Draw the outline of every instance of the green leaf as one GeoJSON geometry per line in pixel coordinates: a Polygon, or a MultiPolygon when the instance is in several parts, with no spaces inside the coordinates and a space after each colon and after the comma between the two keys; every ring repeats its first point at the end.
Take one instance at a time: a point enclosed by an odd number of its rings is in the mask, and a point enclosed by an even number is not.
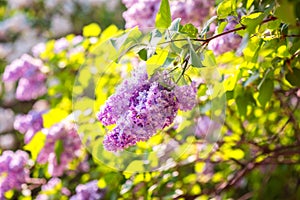
{"type": "Polygon", "coordinates": [[[214,51],[208,50],[204,52],[204,58],[203,62],[202,62],[204,66],[210,67],[214,67],[218,65],[217,64],[214,53],[212,52],[214,51]]]}
{"type": "Polygon", "coordinates": [[[189,54],[190,52],[190,58],[191,64],[195,67],[199,68],[203,67],[201,59],[196,53],[191,42],[190,43],[190,39],[188,37],[189,46],[190,44],[190,49],[189,54]]]}
{"type": "Polygon", "coordinates": [[[174,20],[173,21],[168,29],[170,31],[178,32],[179,31],[181,18],[177,18],[174,20]]]}
{"type": "Polygon", "coordinates": [[[172,20],[171,17],[170,6],[168,0],[162,0],[160,6],[159,10],[156,16],[155,25],[156,28],[168,28],[171,24],[172,20]]]}
{"type": "Polygon", "coordinates": [[[145,49],[143,49],[139,51],[138,54],[141,59],[145,61],[147,60],[147,50],[145,49]]]}
{"type": "Polygon", "coordinates": [[[294,9],[295,5],[287,0],[279,0],[279,7],[277,7],[275,12],[275,16],[282,20],[284,22],[290,24],[296,24],[296,18],[294,9]]]}
{"type": "Polygon", "coordinates": [[[295,68],[291,69],[293,70],[292,72],[290,71],[287,73],[286,78],[287,80],[291,85],[300,87],[300,69],[295,68]]]}
{"type": "Polygon", "coordinates": [[[249,86],[251,84],[259,78],[259,73],[257,72],[253,73],[247,80],[247,81],[244,82],[243,85],[245,87],[249,86]]]}
{"type": "Polygon", "coordinates": [[[236,54],[238,55],[242,55],[241,54],[246,47],[247,47],[249,40],[249,34],[247,33],[245,33],[244,37],[243,37],[241,42],[237,50],[236,49],[236,54]]]}
{"type": "Polygon", "coordinates": [[[255,64],[258,60],[259,53],[263,43],[263,40],[261,39],[258,44],[257,49],[256,49],[252,59],[253,64],[254,62],[255,64]]]}
{"type": "Polygon", "coordinates": [[[217,19],[217,16],[214,16],[212,17],[204,24],[202,29],[200,33],[200,34],[201,39],[204,35],[204,34],[208,32],[211,24],[217,19]]]}
{"type": "Polygon", "coordinates": [[[111,38],[110,40],[113,46],[116,50],[120,50],[122,46],[122,44],[123,46],[128,37],[130,33],[131,32],[128,32],[123,35],[116,38],[111,38]]]}
{"type": "Polygon", "coordinates": [[[255,31],[257,26],[260,25],[263,20],[265,16],[266,15],[262,12],[256,12],[244,17],[241,19],[241,23],[246,26],[246,29],[249,35],[253,34],[255,31]]]}
{"type": "Polygon", "coordinates": [[[32,158],[34,160],[36,160],[38,155],[43,147],[45,143],[46,137],[47,136],[40,131],[38,132],[37,132],[30,142],[26,145],[25,144],[24,149],[31,152],[32,158]]]}
{"type": "Polygon", "coordinates": [[[258,98],[259,103],[263,106],[261,107],[265,107],[267,103],[270,99],[273,93],[274,88],[274,84],[273,80],[269,79],[266,79],[261,85],[259,89],[259,93],[258,98]]]}
{"type": "Polygon", "coordinates": [[[145,167],[144,169],[144,162],[140,160],[133,160],[127,167],[124,171],[127,172],[140,172],[144,171],[145,167]]]}
{"type": "Polygon", "coordinates": [[[198,31],[198,30],[194,25],[189,23],[189,24],[184,25],[180,31],[183,33],[185,33],[189,36],[193,38],[197,37],[198,31]]]}
{"type": "Polygon", "coordinates": [[[86,37],[94,37],[99,36],[100,32],[101,34],[101,29],[99,25],[95,23],[91,23],[93,24],[90,24],[84,27],[83,30],[83,36],[86,37]]]}
{"type": "Polygon", "coordinates": [[[150,33],[150,38],[151,36],[150,41],[150,45],[155,48],[157,44],[158,44],[162,37],[162,35],[160,31],[156,29],[154,30],[150,33]]]}
{"type": "Polygon", "coordinates": [[[240,96],[236,97],[236,102],[238,110],[241,116],[246,116],[247,112],[247,109],[248,99],[246,95],[238,95],[240,96]]]}
{"type": "Polygon", "coordinates": [[[63,119],[67,117],[68,116],[68,112],[64,110],[57,108],[53,108],[55,109],[52,109],[48,112],[42,115],[43,121],[43,126],[46,128],[48,128],[59,122],[63,119]]]}
{"type": "Polygon", "coordinates": [[[244,151],[243,151],[240,149],[234,149],[229,151],[231,152],[227,154],[229,157],[237,160],[242,160],[240,159],[244,158],[245,154],[244,151]]]}
{"type": "Polygon", "coordinates": [[[246,9],[248,10],[252,4],[253,4],[254,0],[247,0],[246,9]]]}
{"type": "Polygon", "coordinates": [[[161,67],[166,68],[173,62],[175,58],[171,57],[167,57],[165,61],[161,67]]]}
{"type": "Polygon", "coordinates": [[[229,15],[233,15],[236,11],[236,1],[234,0],[225,0],[221,2],[218,6],[217,10],[217,14],[219,19],[223,19],[229,16],[229,15]]]}
{"type": "Polygon", "coordinates": [[[55,152],[57,163],[60,164],[61,158],[60,158],[63,151],[64,151],[63,142],[62,140],[57,140],[55,144],[54,150],[55,152]]]}

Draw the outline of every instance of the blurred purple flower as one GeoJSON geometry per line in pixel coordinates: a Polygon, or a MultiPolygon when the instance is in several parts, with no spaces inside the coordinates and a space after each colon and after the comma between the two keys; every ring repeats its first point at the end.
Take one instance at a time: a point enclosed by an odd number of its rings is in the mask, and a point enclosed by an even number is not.
{"type": "Polygon", "coordinates": [[[156,74],[148,81],[148,75],[143,67],[139,67],[139,69],[134,72],[131,78],[124,80],[118,87],[115,94],[109,97],[105,105],[101,107],[100,111],[97,115],[98,120],[102,122],[105,126],[113,124],[117,124],[115,128],[105,136],[103,143],[106,150],[111,151],[117,151],[134,145],[139,141],[146,141],[159,130],[160,130],[172,124],[175,117],[176,117],[178,109],[189,110],[195,106],[196,92],[195,88],[187,85],[183,86],[175,86],[166,72],[156,74]],[[176,90],[170,90],[173,86],[176,90]]]}
{"type": "Polygon", "coordinates": [[[72,45],[75,45],[73,46],[77,45],[82,42],[84,38],[80,35],[75,36],[72,40],[72,45]]]}
{"type": "Polygon", "coordinates": [[[41,60],[35,59],[28,54],[24,54],[21,58],[14,61],[9,65],[5,69],[3,76],[3,82],[10,82],[19,80],[18,86],[16,92],[16,98],[21,101],[25,101],[35,99],[42,95],[46,93],[47,89],[45,84],[46,76],[41,71],[43,64],[41,60]]]}
{"type": "MultiPolygon", "coordinates": [[[[229,51],[236,50],[240,45],[242,38],[241,36],[237,34],[232,32],[222,36],[216,38],[210,41],[207,48],[213,51],[215,55],[219,55],[229,51]]],[[[228,17],[228,23],[225,28],[223,32],[225,32],[234,29],[235,27],[238,23],[234,17],[228,17]]],[[[216,30],[215,34],[216,36],[218,30],[216,27],[216,30]]]]}
{"type": "Polygon", "coordinates": [[[10,151],[8,150],[9,151],[4,151],[0,157],[0,200],[5,199],[4,196],[5,192],[6,192],[12,189],[21,190],[21,185],[26,182],[27,179],[29,179],[29,169],[26,168],[29,158],[27,153],[23,151],[19,150],[15,152],[10,151]]]}
{"type": "Polygon", "coordinates": [[[105,190],[101,190],[98,186],[98,182],[96,179],[85,184],[79,184],[76,188],[76,194],[71,197],[70,200],[98,200],[103,199],[105,194],[105,190]]]}
{"type": "Polygon", "coordinates": [[[202,116],[197,119],[195,130],[195,135],[200,138],[203,139],[209,134],[216,130],[220,129],[221,125],[218,123],[212,120],[207,116],[202,116]]]}
{"type": "Polygon", "coordinates": [[[34,46],[33,46],[31,50],[33,54],[35,57],[39,57],[41,53],[43,53],[46,49],[46,44],[42,42],[40,43],[39,43],[34,46]]]}
{"type": "MultiPolygon", "coordinates": [[[[54,188],[60,188],[60,186],[58,186],[62,184],[62,182],[60,178],[54,177],[55,178],[51,178],[47,183],[48,184],[42,185],[40,193],[36,198],[36,200],[48,200],[53,198],[49,197],[49,194],[53,194],[53,192],[49,192],[56,189],[54,188]]],[[[67,189],[68,188],[62,187],[60,191],[62,192],[60,193],[66,196],[68,196],[72,193],[67,189]]]]}
{"type": "Polygon", "coordinates": [[[25,134],[24,139],[25,144],[28,144],[33,137],[37,132],[43,128],[43,123],[42,112],[37,112],[32,110],[26,115],[18,115],[15,120],[14,124],[14,128],[20,132],[24,134],[25,134]]]}
{"type": "Polygon", "coordinates": [[[74,158],[79,158],[81,154],[82,146],[79,136],[76,131],[74,124],[66,122],[62,122],[54,125],[46,130],[46,142],[43,148],[38,155],[37,162],[43,164],[48,163],[48,173],[54,177],[63,175],[64,171],[68,169],[68,165],[74,158]]]}
{"type": "Polygon", "coordinates": [[[160,2],[160,0],[136,0],[128,1],[130,0],[125,0],[124,2],[128,9],[128,10],[123,13],[123,16],[126,22],[125,28],[131,28],[137,26],[141,28],[155,27],[154,26],[155,18],[159,8],[160,2]]]}
{"type": "Polygon", "coordinates": [[[56,53],[60,53],[62,51],[66,50],[70,45],[69,41],[64,37],[61,38],[56,40],[54,44],[54,52],[56,53]]]}
{"type": "Polygon", "coordinates": [[[170,6],[172,18],[173,20],[177,18],[181,18],[181,21],[183,24],[192,23],[193,25],[198,27],[202,25],[206,18],[209,16],[210,12],[214,5],[214,0],[189,0],[183,1],[175,0],[177,1],[172,1],[170,2],[170,6]]]}
{"type": "Polygon", "coordinates": [[[187,85],[181,86],[177,86],[174,88],[174,92],[179,104],[179,109],[184,111],[191,110],[196,104],[196,98],[195,98],[197,94],[197,87],[195,82],[192,82],[191,86],[187,85]]]}

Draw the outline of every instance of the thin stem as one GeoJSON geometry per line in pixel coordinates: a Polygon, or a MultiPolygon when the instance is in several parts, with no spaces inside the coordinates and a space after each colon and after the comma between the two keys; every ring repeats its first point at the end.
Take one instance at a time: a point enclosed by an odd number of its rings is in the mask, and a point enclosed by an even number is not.
{"type": "MultiPolygon", "coordinates": [[[[241,25],[241,27],[235,28],[221,33],[213,36],[206,39],[200,38],[192,38],[189,40],[203,42],[203,44],[205,44],[216,38],[217,38],[230,33],[242,30],[244,30],[248,27],[245,25],[241,25]]],[[[277,18],[273,16],[270,16],[270,17],[262,21],[260,24],[264,24],[269,22],[272,21],[276,20],[277,18]]],[[[157,44],[159,45],[164,44],[172,42],[175,42],[186,41],[186,39],[176,39],[174,40],[168,41],[157,44]]],[[[299,35],[287,35],[285,36],[294,37],[300,37],[299,35]]]]}

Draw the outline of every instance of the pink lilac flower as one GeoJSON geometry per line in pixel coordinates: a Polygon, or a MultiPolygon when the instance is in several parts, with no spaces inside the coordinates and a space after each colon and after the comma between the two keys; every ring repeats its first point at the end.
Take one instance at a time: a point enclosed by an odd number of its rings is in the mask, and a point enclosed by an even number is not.
{"type": "Polygon", "coordinates": [[[201,26],[210,13],[210,9],[214,6],[214,0],[187,0],[183,1],[177,0],[175,1],[171,1],[170,4],[171,13],[173,20],[177,18],[181,18],[181,22],[184,24],[191,23],[195,26],[197,27],[201,26]]]}
{"type": "Polygon", "coordinates": [[[29,170],[26,166],[28,162],[29,158],[27,153],[23,151],[19,150],[15,152],[8,150],[9,151],[4,151],[0,157],[0,200],[5,199],[4,194],[8,191],[12,189],[21,190],[21,185],[25,183],[28,178],[29,180],[29,174],[30,174],[29,170]]]}
{"type": "Polygon", "coordinates": [[[160,3],[160,0],[135,0],[131,2],[127,0],[124,2],[128,9],[128,10],[123,13],[123,16],[126,22],[125,28],[131,28],[137,26],[141,27],[139,28],[144,28],[153,27],[154,25],[156,14],[158,11],[160,3]]]}
{"type": "Polygon", "coordinates": [[[105,190],[101,190],[98,186],[98,182],[96,179],[85,184],[79,184],[76,188],[76,194],[71,197],[70,200],[98,200],[103,199],[105,194],[105,190]]]}
{"type": "Polygon", "coordinates": [[[75,45],[73,46],[80,44],[83,40],[84,38],[82,36],[78,35],[76,36],[72,39],[72,45],[75,45]]]}
{"type": "Polygon", "coordinates": [[[60,53],[62,51],[66,50],[70,45],[68,40],[64,37],[61,38],[56,40],[54,44],[54,52],[56,53],[60,53]]]}
{"type": "Polygon", "coordinates": [[[175,87],[174,90],[175,96],[178,97],[179,109],[184,111],[191,110],[196,104],[196,98],[195,98],[197,91],[196,83],[194,82],[192,82],[191,86],[187,85],[179,87],[175,87]]]}
{"type": "Polygon", "coordinates": [[[25,101],[35,99],[45,94],[47,90],[45,82],[46,78],[45,74],[40,71],[43,66],[42,61],[37,59],[32,58],[29,54],[24,54],[21,58],[14,61],[9,65],[5,69],[3,76],[3,82],[10,82],[19,80],[18,86],[16,92],[16,97],[18,100],[25,101]]]}
{"type": "Polygon", "coordinates": [[[37,162],[43,164],[48,163],[48,173],[54,177],[63,175],[64,171],[68,169],[68,164],[74,159],[79,157],[81,153],[82,147],[81,141],[76,131],[74,124],[65,122],[61,122],[54,125],[46,130],[46,140],[45,144],[43,148],[38,155],[37,162]],[[61,149],[60,155],[56,155],[56,149],[59,145],[61,149]]]}
{"type": "MultiPolygon", "coordinates": [[[[50,191],[49,193],[49,191],[53,190],[58,187],[59,187],[60,183],[61,185],[62,183],[61,179],[54,177],[55,178],[51,178],[46,184],[41,187],[41,191],[39,195],[36,198],[36,200],[46,200],[51,199],[56,197],[55,195],[61,195],[70,196],[71,193],[67,188],[63,187],[62,186],[60,194],[56,194],[55,193],[53,197],[50,191]]],[[[58,196],[57,198],[59,198],[58,196]]]]}
{"type": "Polygon", "coordinates": [[[143,67],[139,67],[133,74],[131,78],[124,80],[117,89],[115,94],[109,97],[105,105],[101,107],[100,111],[97,115],[98,120],[102,122],[105,126],[113,124],[117,124],[115,128],[105,136],[103,143],[106,150],[111,151],[117,151],[134,145],[138,142],[147,140],[158,131],[172,124],[177,114],[178,109],[189,110],[195,106],[196,91],[193,86],[176,86],[174,82],[172,82],[168,73],[164,72],[156,74],[149,80],[146,72],[143,67]],[[184,89],[189,92],[182,93],[184,89]],[[182,95],[186,95],[183,99],[182,95]]]}
{"type": "Polygon", "coordinates": [[[34,57],[39,57],[41,53],[42,54],[46,49],[46,44],[42,42],[39,43],[34,46],[33,46],[31,50],[34,57]]]}
{"type": "Polygon", "coordinates": [[[25,134],[24,139],[25,144],[28,144],[37,132],[41,130],[43,127],[43,123],[42,112],[33,111],[33,110],[26,115],[22,114],[17,116],[14,123],[14,128],[20,132],[24,134],[25,134]]]}
{"type": "MultiPolygon", "coordinates": [[[[213,51],[215,55],[219,55],[229,51],[236,50],[240,45],[242,38],[241,36],[237,34],[232,32],[233,33],[226,34],[222,36],[216,38],[210,41],[207,48],[213,51]]],[[[228,23],[225,28],[223,32],[225,32],[234,29],[235,27],[238,23],[234,17],[228,17],[228,23]]],[[[215,35],[218,34],[217,31],[217,27],[216,30],[215,35]]]]}

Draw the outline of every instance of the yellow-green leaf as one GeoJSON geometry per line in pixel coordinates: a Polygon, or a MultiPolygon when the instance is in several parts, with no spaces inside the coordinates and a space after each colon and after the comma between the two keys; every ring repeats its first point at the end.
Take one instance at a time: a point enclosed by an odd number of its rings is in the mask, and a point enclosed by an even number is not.
{"type": "Polygon", "coordinates": [[[101,29],[99,25],[95,23],[92,23],[88,25],[83,28],[83,36],[88,37],[100,36],[98,35],[101,33],[101,29]]]}
{"type": "Polygon", "coordinates": [[[167,0],[162,0],[161,3],[160,8],[156,16],[155,24],[156,28],[168,28],[171,24],[172,20],[171,17],[169,1],[167,0]]]}

